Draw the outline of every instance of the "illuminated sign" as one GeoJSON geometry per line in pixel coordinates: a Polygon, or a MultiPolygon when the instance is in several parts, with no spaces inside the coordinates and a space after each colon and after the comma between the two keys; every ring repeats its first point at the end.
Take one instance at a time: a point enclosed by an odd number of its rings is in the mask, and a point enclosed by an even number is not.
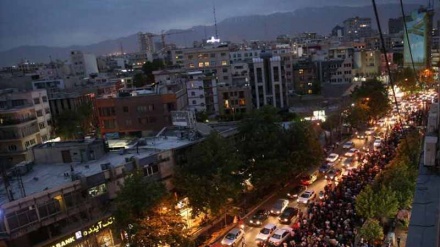
{"type": "Polygon", "coordinates": [[[219,43],[220,41],[220,39],[216,39],[216,38],[212,36],[211,39],[210,39],[205,42],[210,43],[219,43]]]}
{"type": "Polygon", "coordinates": [[[100,232],[102,229],[106,228],[114,223],[114,217],[110,217],[106,220],[101,220],[94,224],[89,227],[79,231],[75,232],[74,235],[66,238],[61,241],[54,244],[50,245],[50,247],[63,247],[75,242],[78,240],[82,239],[82,237],[85,237],[92,234],[100,232]]]}
{"type": "Polygon", "coordinates": [[[404,67],[411,67],[413,60],[416,67],[424,67],[427,65],[428,53],[427,51],[428,47],[429,29],[428,25],[429,19],[428,13],[425,11],[413,11],[410,16],[406,22],[408,37],[404,34],[404,67]],[[411,48],[411,53],[410,50],[410,46],[411,48]]]}

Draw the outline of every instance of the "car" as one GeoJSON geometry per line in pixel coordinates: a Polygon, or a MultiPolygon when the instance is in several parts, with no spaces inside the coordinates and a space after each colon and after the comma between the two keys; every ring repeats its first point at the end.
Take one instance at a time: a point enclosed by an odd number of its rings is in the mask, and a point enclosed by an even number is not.
{"type": "Polygon", "coordinates": [[[365,131],[366,136],[367,135],[371,135],[375,132],[375,128],[373,127],[371,127],[369,128],[365,131]]]}
{"type": "Polygon", "coordinates": [[[373,147],[377,148],[381,147],[382,144],[382,140],[378,138],[376,139],[375,140],[373,144],[373,147]]]}
{"type": "Polygon", "coordinates": [[[356,135],[357,138],[360,139],[365,139],[366,136],[365,133],[361,132],[357,132],[356,135]]]}
{"type": "Polygon", "coordinates": [[[326,159],[326,161],[331,162],[329,163],[334,163],[338,160],[339,156],[339,155],[335,153],[331,153],[326,159]]]}
{"type": "Polygon", "coordinates": [[[250,218],[248,222],[249,225],[256,226],[261,226],[268,218],[269,212],[266,210],[264,209],[260,209],[256,211],[250,218]]]}
{"type": "Polygon", "coordinates": [[[296,199],[298,196],[300,194],[307,189],[307,186],[302,185],[298,185],[294,187],[287,193],[287,197],[291,199],[296,199]]]}
{"type": "Polygon", "coordinates": [[[356,159],[352,157],[349,157],[345,159],[342,164],[343,164],[344,168],[349,170],[354,168],[355,166],[356,159]]]}
{"type": "Polygon", "coordinates": [[[325,177],[327,180],[331,180],[338,181],[342,174],[342,170],[341,169],[337,169],[333,168],[325,177]]]}
{"type": "Polygon", "coordinates": [[[290,224],[293,217],[297,216],[299,211],[297,208],[291,207],[287,207],[278,218],[281,224],[290,224]]]}
{"type": "Polygon", "coordinates": [[[354,147],[354,145],[353,141],[347,141],[347,142],[343,144],[342,148],[345,149],[349,149],[354,147]]]}
{"type": "Polygon", "coordinates": [[[273,235],[269,238],[269,242],[273,245],[275,246],[279,246],[284,242],[290,239],[293,235],[293,229],[289,227],[284,227],[280,229],[278,229],[276,230],[273,235]]]}
{"type": "Polygon", "coordinates": [[[329,171],[332,166],[326,163],[326,164],[321,165],[321,166],[318,171],[320,172],[318,173],[325,174],[329,171]]]}
{"type": "Polygon", "coordinates": [[[289,202],[287,199],[278,199],[274,204],[270,210],[270,214],[275,215],[280,215],[284,209],[288,206],[289,202]]]}
{"type": "Polygon", "coordinates": [[[238,245],[244,238],[244,232],[242,229],[238,228],[233,228],[235,229],[230,230],[224,237],[221,242],[222,245],[229,246],[238,246],[238,245]]]}
{"type": "Polygon", "coordinates": [[[355,148],[351,148],[351,149],[347,151],[344,155],[346,157],[351,157],[358,153],[359,151],[359,150],[355,148]]]}
{"type": "Polygon", "coordinates": [[[317,177],[318,177],[316,173],[312,173],[314,174],[302,176],[300,180],[302,185],[307,185],[305,186],[313,184],[317,179],[317,177]]]}
{"type": "Polygon", "coordinates": [[[258,245],[262,244],[262,243],[267,241],[273,234],[276,230],[277,228],[275,224],[273,224],[269,223],[264,226],[257,235],[256,238],[256,244],[258,245]]]}
{"type": "Polygon", "coordinates": [[[316,197],[316,193],[312,190],[308,190],[306,191],[298,197],[297,202],[300,203],[307,204],[316,197]]]}

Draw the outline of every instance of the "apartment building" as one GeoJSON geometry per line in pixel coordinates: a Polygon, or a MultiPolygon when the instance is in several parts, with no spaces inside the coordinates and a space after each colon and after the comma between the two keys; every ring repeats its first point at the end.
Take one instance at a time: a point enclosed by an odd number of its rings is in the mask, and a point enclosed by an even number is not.
{"type": "Polygon", "coordinates": [[[378,50],[359,50],[354,52],[353,61],[353,72],[354,76],[363,78],[370,79],[374,78],[380,75],[381,61],[381,52],[378,50]]]}
{"type": "Polygon", "coordinates": [[[240,115],[248,113],[253,109],[252,98],[252,94],[250,86],[219,86],[218,89],[218,103],[220,117],[221,116],[231,117],[228,119],[235,120],[235,115],[240,115]]]}
{"type": "Polygon", "coordinates": [[[155,88],[140,90],[121,90],[117,93],[99,96],[95,100],[95,113],[97,117],[100,131],[102,135],[119,135],[123,136],[127,135],[146,136],[152,132],[158,132],[163,128],[171,125],[171,111],[185,109],[187,104],[186,90],[183,86],[179,85],[169,90],[167,86],[158,86],[155,88]]]}
{"type": "Polygon", "coordinates": [[[346,19],[343,23],[344,29],[344,38],[351,41],[354,40],[358,40],[361,38],[368,37],[372,36],[373,32],[373,30],[371,24],[371,18],[367,18],[353,17],[354,18],[350,18],[346,19]]]}
{"type": "Polygon", "coordinates": [[[211,114],[218,115],[219,113],[218,98],[218,85],[217,78],[213,76],[203,74],[203,72],[199,71],[195,71],[193,72],[187,72],[188,78],[186,82],[186,88],[188,96],[188,110],[196,112],[205,112],[208,114],[213,115],[211,114]]]}
{"type": "Polygon", "coordinates": [[[72,69],[72,73],[77,76],[82,76],[83,78],[87,77],[91,74],[99,74],[96,56],[92,54],[84,53],[81,51],[71,51],[70,56],[71,63],[72,69]]]}
{"type": "Polygon", "coordinates": [[[271,53],[266,52],[261,54],[260,58],[254,58],[250,64],[250,83],[252,90],[253,104],[257,109],[266,105],[271,105],[278,108],[283,108],[287,106],[287,95],[284,74],[284,70],[281,57],[272,55],[271,53]]]}
{"type": "Polygon", "coordinates": [[[52,118],[47,95],[46,90],[20,91],[16,89],[5,89],[0,91],[0,156],[8,160],[8,165],[16,164],[26,160],[32,160],[32,155],[29,149],[35,145],[51,139],[52,129],[52,118]]]}

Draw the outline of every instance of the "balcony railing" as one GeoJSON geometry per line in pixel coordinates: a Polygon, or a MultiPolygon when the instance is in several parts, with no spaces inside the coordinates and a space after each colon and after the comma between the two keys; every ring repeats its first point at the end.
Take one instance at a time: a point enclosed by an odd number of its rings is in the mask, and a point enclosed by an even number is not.
{"type": "Polygon", "coordinates": [[[15,125],[24,123],[29,122],[35,120],[36,120],[36,118],[35,116],[27,118],[21,119],[3,118],[0,115],[0,126],[2,126],[15,125]]]}

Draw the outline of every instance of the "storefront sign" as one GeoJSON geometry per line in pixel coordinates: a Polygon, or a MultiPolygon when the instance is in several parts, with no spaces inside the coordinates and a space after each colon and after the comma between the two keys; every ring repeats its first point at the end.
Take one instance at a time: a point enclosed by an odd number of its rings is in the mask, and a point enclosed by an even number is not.
{"type": "Polygon", "coordinates": [[[85,237],[92,234],[100,232],[102,229],[106,228],[114,223],[114,217],[110,217],[106,220],[101,220],[87,228],[84,229],[76,232],[71,236],[61,241],[54,244],[50,245],[50,247],[63,247],[80,240],[83,237],[85,237]]]}

